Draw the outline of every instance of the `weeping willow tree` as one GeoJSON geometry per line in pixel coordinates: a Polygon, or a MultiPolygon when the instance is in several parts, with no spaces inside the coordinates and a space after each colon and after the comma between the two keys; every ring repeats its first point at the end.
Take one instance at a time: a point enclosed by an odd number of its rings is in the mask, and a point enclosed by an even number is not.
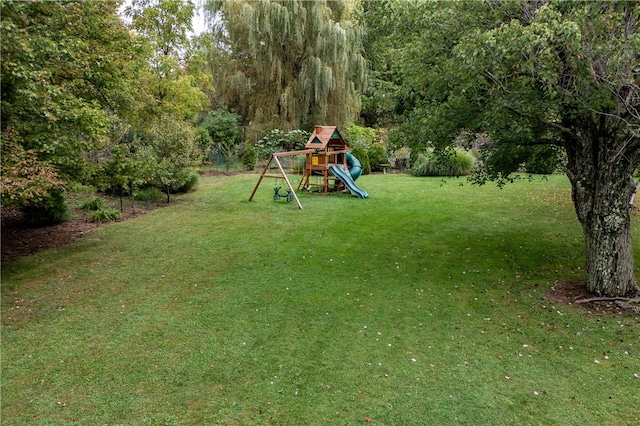
{"type": "Polygon", "coordinates": [[[287,130],[323,123],[329,123],[341,126],[350,122],[359,114],[360,104],[359,92],[366,85],[366,65],[362,55],[361,30],[357,22],[351,18],[357,5],[355,0],[319,1],[287,0],[206,0],[205,8],[215,40],[217,63],[213,74],[217,81],[217,89],[224,102],[239,112],[258,129],[270,129],[276,127],[287,130]]]}

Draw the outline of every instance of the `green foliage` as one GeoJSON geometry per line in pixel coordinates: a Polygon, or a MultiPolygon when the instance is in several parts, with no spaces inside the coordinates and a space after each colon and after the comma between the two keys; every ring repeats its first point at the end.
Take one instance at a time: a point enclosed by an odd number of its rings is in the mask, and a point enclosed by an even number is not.
{"type": "Polygon", "coordinates": [[[176,55],[180,59],[189,45],[188,32],[192,30],[192,18],[196,7],[192,1],[172,0],[132,0],[125,9],[124,14],[132,19],[133,26],[139,32],[146,36],[158,56],[176,55]]]}
{"type": "Polygon", "coordinates": [[[178,187],[172,187],[171,190],[172,193],[186,193],[192,191],[197,185],[199,181],[199,177],[198,173],[194,171],[190,171],[185,182],[178,187]]]}
{"type": "Polygon", "coordinates": [[[2,202],[2,206],[21,206],[37,204],[46,200],[52,193],[63,189],[67,185],[59,176],[54,165],[47,161],[38,160],[38,149],[27,150],[21,145],[12,128],[8,127],[2,131],[1,145],[2,149],[2,157],[0,181],[2,202]]]}
{"type": "Polygon", "coordinates": [[[182,120],[191,120],[208,105],[208,98],[201,88],[201,85],[208,86],[208,79],[204,78],[200,70],[183,66],[192,55],[199,61],[198,53],[193,51],[187,33],[193,29],[191,23],[195,8],[194,2],[178,0],[132,0],[123,12],[131,19],[133,28],[142,35],[151,52],[151,67],[147,69],[144,78],[144,87],[152,96],[145,104],[146,114],[151,116],[170,115],[182,120]],[[187,70],[195,72],[190,75],[187,70]]]}
{"type": "Polygon", "coordinates": [[[244,170],[252,171],[255,167],[257,158],[257,152],[254,146],[250,144],[245,144],[242,153],[242,163],[244,170]]]}
{"type": "Polygon", "coordinates": [[[380,171],[383,169],[382,164],[388,164],[388,159],[384,147],[380,144],[371,144],[367,152],[368,158],[370,163],[371,171],[380,171]]]}
{"type": "Polygon", "coordinates": [[[360,106],[359,92],[366,84],[366,64],[362,55],[362,28],[352,14],[356,3],[342,0],[330,1],[287,1],[267,0],[258,2],[250,0],[232,1],[206,0],[205,8],[213,24],[214,46],[213,54],[217,73],[215,86],[224,102],[240,113],[258,131],[275,128],[286,130],[300,128],[310,129],[316,123],[334,123],[340,127],[356,119],[360,106]]]}
{"type": "Polygon", "coordinates": [[[531,149],[531,153],[525,164],[525,168],[526,172],[534,174],[550,174],[556,171],[559,165],[560,151],[558,147],[551,145],[547,145],[543,146],[538,146],[531,149]]]}
{"type": "Polygon", "coordinates": [[[238,144],[240,143],[242,134],[242,128],[240,124],[241,118],[240,116],[225,109],[210,111],[200,122],[199,128],[206,130],[209,135],[209,139],[205,138],[200,137],[200,143],[207,161],[210,162],[218,161],[227,163],[234,160],[234,154],[238,144]],[[208,146],[203,146],[210,138],[211,144],[208,146]]]}
{"type": "Polygon", "coordinates": [[[276,152],[289,151],[294,151],[303,149],[311,134],[306,131],[298,129],[287,132],[285,132],[279,129],[273,129],[257,142],[255,146],[258,157],[261,160],[266,160],[272,154],[276,152]]]}
{"type": "MultiPolygon", "coordinates": [[[[386,155],[384,146],[380,136],[379,132],[374,129],[353,124],[346,128],[345,135],[348,145],[354,149],[359,148],[366,152],[366,156],[368,164],[367,168],[368,172],[373,171],[378,171],[382,170],[381,164],[387,163],[388,159],[386,155]]],[[[357,154],[356,158],[361,158],[357,154]]]]}
{"type": "Polygon", "coordinates": [[[52,191],[43,199],[33,204],[28,204],[21,207],[21,210],[26,220],[36,225],[41,226],[54,225],[68,220],[70,216],[69,208],[64,197],[63,191],[52,191]]]}
{"type": "Polygon", "coordinates": [[[134,192],[134,199],[139,201],[154,202],[160,200],[163,196],[162,192],[157,189],[158,188],[152,187],[148,187],[150,188],[145,188],[139,189],[134,192]]]}
{"type": "Polygon", "coordinates": [[[360,161],[362,168],[362,174],[371,174],[371,167],[368,155],[366,150],[361,146],[356,146],[351,151],[354,157],[355,157],[360,161]]]}
{"type": "Polygon", "coordinates": [[[106,205],[103,199],[99,197],[93,197],[92,199],[86,200],[86,201],[82,203],[81,208],[82,210],[89,211],[93,211],[101,209],[105,207],[106,205]]]}
{"type": "Polygon", "coordinates": [[[108,140],[108,131],[116,113],[128,110],[135,92],[132,88],[133,77],[140,62],[138,58],[140,49],[117,15],[118,1],[62,2],[35,1],[2,1],[1,6],[1,90],[2,138],[10,136],[12,153],[3,157],[11,161],[3,171],[3,198],[17,204],[36,204],[42,201],[44,209],[56,196],[48,197],[66,184],[84,179],[90,166],[85,153],[102,149],[108,140]],[[12,161],[26,153],[29,159],[12,161]]]}
{"type": "MultiPolygon", "coordinates": [[[[539,159],[540,152],[530,148],[542,144],[562,147],[566,152],[566,171],[572,182],[576,213],[583,226],[587,251],[585,280],[590,291],[601,295],[624,296],[638,291],[629,227],[629,197],[636,189],[632,177],[640,162],[640,144],[636,143],[640,126],[640,83],[638,23],[640,19],[640,8],[636,2],[528,2],[435,2],[407,1],[380,4],[393,23],[382,49],[377,50],[386,60],[377,63],[382,74],[388,65],[395,72],[385,76],[399,88],[388,94],[396,98],[396,108],[404,142],[415,151],[425,141],[432,141],[435,147],[452,146],[461,130],[487,134],[492,142],[490,161],[482,163],[476,183],[491,179],[501,184],[511,181],[510,175],[533,156],[531,168],[551,169],[539,159]]],[[[378,14],[379,21],[384,23],[384,14],[378,14]]]]}
{"type": "Polygon", "coordinates": [[[345,137],[347,139],[348,145],[354,148],[357,147],[361,147],[367,150],[372,144],[376,139],[375,129],[359,126],[354,124],[348,127],[347,126],[345,137]]]}
{"type": "Polygon", "coordinates": [[[137,135],[129,132],[126,138],[121,139],[120,143],[112,147],[110,151],[110,157],[106,163],[102,177],[103,185],[107,188],[116,188],[120,189],[120,193],[132,193],[136,188],[147,185],[153,182],[157,172],[159,160],[151,147],[137,135]]]}
{"type": "Polygon", "coordinates": [[[195,142],[195,132],[193,127],[188,123],[176,119],[170,116],[165,116],[161,119],[156,121],[151,125],[145,142],[151,150],[157,162],[154,175],[158,185],[166,189],[168,195],[171,190],[180,188],[192,179],[192,168],[201,162],[201,154],[195,142]]]}
{"type": "Polygon", "coordinates": [[[117,220],[121,218],[121,213],[118,209],[104,207],[100,207],[92,212],[89,216],[89,221],[92,222],[103,223],[117,220]]]}
{"type": "Polygon", "coordinates": [[[198,147],[202,153],[205,161],[211,161],[210,157],[210,153],[213,146],[213,141],[209,132],[206,128],[202,126],[195,127],[195,142],[198,147]]]}
{"type": "Polygon", "coordinates": [[[431,149],[419,154],[416,162],[412,164],[411,171],[412,175],[417,176],[461,176],[470,174],[474,166],[475,162],[474,158],[466,151],[459,149],[440,151],[431,149]]]}
{"type": "Polygon", "coordinates": [[[160,104],[162,113],[170,114],[183,120],[191,120],[195,118],[197,114],[206,108],[208,104],[208,99],[205,93],[202,92],[194,76],[185,75],[169,81],[164,82],[165,87],[163,91],[160,104]]]}

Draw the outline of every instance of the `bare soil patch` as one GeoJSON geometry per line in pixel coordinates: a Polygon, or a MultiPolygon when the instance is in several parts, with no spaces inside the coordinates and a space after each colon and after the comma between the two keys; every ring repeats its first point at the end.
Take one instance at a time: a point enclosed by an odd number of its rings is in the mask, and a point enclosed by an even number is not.
{"type": "Polygon", "coordinates": [[[574,282],[565,282],[555,283],[550,289],[548,293],[548,297],[555,302],[578,307],[584,310],[588,313],[599,315],[619,315],[623,313],[628,312],[640,314],[640,294],[632,295],[626,300],[623,298],[599,298],[588,292],[584,281],[576,281],[574,282]]]}
{"type": "MultiPolygon", "coordinates": [[[[1,216],[1,257],[2,261],[30,255],[40,251],[66,245],[102,226],[113,222],[101,223],[88,222],[86,216],[76,209],[72,209],[71,219],[60,224],[49,226],[35,226],[26,221],[20,211],[16,209],[2,209],[1,216]]],[[[164,205],[157,203],[142,203],[134,208],[129,204],[125,203],[122,210],[122,216],[118,221],[126,220],[146,213],[164,205]]]]}

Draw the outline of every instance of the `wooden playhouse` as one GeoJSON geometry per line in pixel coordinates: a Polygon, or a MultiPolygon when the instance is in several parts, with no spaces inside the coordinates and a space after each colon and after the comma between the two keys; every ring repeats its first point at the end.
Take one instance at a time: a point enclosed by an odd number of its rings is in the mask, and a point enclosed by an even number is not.
{"type": "Polygon", "coordinates": [[[314,131],[305,146],[306,154],[305,168],[303,177],[298,188],[302,187],[311,190],[315,189],[325,194],[346,189],[340,180],[330,172],[332,166],[338,166],[347,167],[347,145],[335,126],[315,126],[314,131]],[[321,179],[314,179],[313,176],[321,176],[321,179]]]}

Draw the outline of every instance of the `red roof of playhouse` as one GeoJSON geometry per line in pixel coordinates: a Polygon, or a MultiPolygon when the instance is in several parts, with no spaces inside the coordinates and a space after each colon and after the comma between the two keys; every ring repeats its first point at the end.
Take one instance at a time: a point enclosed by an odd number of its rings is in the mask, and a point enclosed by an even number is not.
{"type": "Polygon", "coordinates": [[[348,146],[338,131],[336,126],[324,126],[316,125],[314,131],[309,138],[305,146],[306,149],[313,148],[326,148],[330,144],[333,146],[337,145],[348,146]]]}

